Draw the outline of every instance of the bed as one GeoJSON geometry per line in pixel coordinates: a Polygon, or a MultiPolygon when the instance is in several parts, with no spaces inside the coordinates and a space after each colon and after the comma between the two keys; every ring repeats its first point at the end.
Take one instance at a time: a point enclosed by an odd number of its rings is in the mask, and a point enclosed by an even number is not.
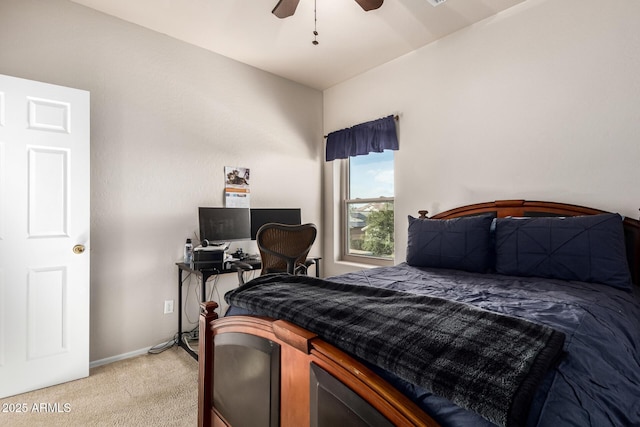
{"type": "Polygon", "coordinates": [[[460,207],[430,217],[422,210],[419,218],[409,217],[407,260],[395,266],[368,269],[323,280],[282,275],[262,276],[225,295],[231,306],[225,318],[216,319],[215,302],[203,303],[200,320],[199,373],[199,425],[214,426],[385,426],[493,426],[623,426],[640,425],[640,222],[596,209],[555,202],[504,200],[460,207]]]}

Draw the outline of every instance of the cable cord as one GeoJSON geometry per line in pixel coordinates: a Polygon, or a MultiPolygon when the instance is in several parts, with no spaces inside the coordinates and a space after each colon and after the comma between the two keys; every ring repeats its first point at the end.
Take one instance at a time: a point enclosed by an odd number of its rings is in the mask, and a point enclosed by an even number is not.
{"type": "MultiPolygon", "coordinates": [[[[191,279],[188,284],[186,295],[183,302],[183,313],[184,313],[188,323],[191,325],[193,325],[197,323],[197,318],[194,322],[189,316],[188,304],[189,298],[189,294],[192,287],[192,284],[191,279]]],[[[193,286],[194,290],[195,298],[199,305],[199,291],[198,293],[199,286],[197,286],[199,283],[196,283],[196,286],[193,286]]],[[[195,281],[199,282],[199,280],[195,281]]]]}
{"type": "MultiPolygon", "coordinates": [[[[220,275],[215,275],[213,283],[209,294],[208,301],[212,300],[214,289],[215,291],[217,296],[217,300],[216,301],[220,302],[220,295],[218,286],[219,276],[220,275]]],[[[221,309],[220,304],[217,309],[214,311],[216,311],[218,315],[220,315],[219,310],[221,309]]]]}
{"type": "Polygon", "coordinates": [[[148,350],[148,354],[158,354],[178,344],[179,333],[176,333],[172,339],[166,342],[152,347],[148,350]]]}
{"type": "Polygon", "coordinates": [[[194,349],[190,344],[190,340],[185,336],[183,336],[183,343],[193,352],[197,354],[199,350],[200,349],[196,348],[194,349]]]}
{"type": "MultiPolygon", "coordinates": [[[[198,323],[197,318],[195,321],[190,318],[188,308],[189,294],[192,287],[192,282],[191,278],[194,277],[190,271],[187,276],[182,280],[181,287],[187,282],[187,288],[185,297],[183,299],[183,311],[187,320],[188,324],[193,325],[198,323]]],[[[199,297],[198,286],[194,287],[195,298],[199,308],[199,297]]]]}

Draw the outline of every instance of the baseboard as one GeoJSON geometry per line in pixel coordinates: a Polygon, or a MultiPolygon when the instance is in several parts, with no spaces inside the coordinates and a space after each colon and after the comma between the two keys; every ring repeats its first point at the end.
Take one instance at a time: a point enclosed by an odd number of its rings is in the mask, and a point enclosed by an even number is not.
{"type": "Polygon", "coordinates": [[[111,363],[118,361],[123,360],[145,354],[148,352],[151,347],[148,347],[141,349],[102,359],[90,362],[89,368],[93,368],[111,363]]]}

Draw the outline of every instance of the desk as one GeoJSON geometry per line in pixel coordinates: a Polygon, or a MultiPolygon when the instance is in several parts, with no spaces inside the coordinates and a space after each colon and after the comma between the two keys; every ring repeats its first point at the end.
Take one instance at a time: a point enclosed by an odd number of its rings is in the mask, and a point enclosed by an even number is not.
{"type": "MultiPolygon", "coordinates": [[[[184,262],[177,262],[178,270],[178,345],[188,352],[196,361],[198,357],[197,353],[192,350],[183,342],[182,317],[182,298],[183,272],[188,272],[200,278],[201,282],[201,302],[206,302],[206,283],[209,278],[215,275],[233,273],[237,273],[239,277],[239,283],[243,283],[242,276],[245,270],[237,268],[231,262],[231,268],[223,270],[219,270],[213,267],[211,262],[205,262],[185,264],[184,262]]],[[[254,270],[262,268],[259,260],[254,260],[249,259],[242,261],[246,264],[249,264],[254,270]]]]}

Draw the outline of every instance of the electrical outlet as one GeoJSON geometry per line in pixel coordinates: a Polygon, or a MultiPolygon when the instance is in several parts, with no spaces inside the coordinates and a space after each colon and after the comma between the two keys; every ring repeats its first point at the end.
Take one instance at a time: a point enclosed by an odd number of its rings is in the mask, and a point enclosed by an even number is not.
{"type": "Polygon", "coordinates": [[[174,309],[174,300],[165,300],[164,303],[164,314],[168,314],[173,313],[174,309]]]}

